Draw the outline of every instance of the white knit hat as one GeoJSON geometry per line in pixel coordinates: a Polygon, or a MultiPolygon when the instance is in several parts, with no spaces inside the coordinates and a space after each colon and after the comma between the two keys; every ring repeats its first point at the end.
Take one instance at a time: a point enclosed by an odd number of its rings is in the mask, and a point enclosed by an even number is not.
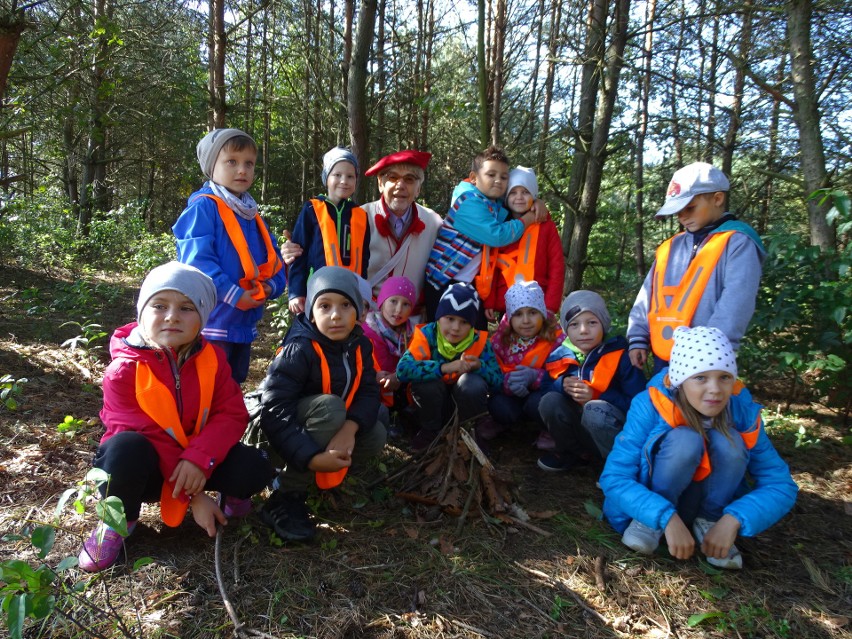
{"type": "Polygon", "coordinates": [[[534,170],[528,167],[518,166],[510,171],[507,192],[507,196],[515,186],[523,186],[529,191],[533,198],[537,198],[539,191],[537,180],[534,170]]]}
{"type": "Polygon", "coordinates": [[[505,302],[507,315],[511,318],[517,310],[527,307],[532,308],[538,311],[546,318],[548,314],[546,307],[544,293],[540,285],[535,281],[518,281],[508,289],[505,295],[505,302]]]}
{"type": "Polygon", "coordinates": [[[737,377],[737,365],[734,350],[728,338],[718,329],[714,327],[700,326],[692,328],[681,326],[676,329],[673,336],[674,341],[669,364],[669,379],[672,387],[678,387],[686,380],[696,374],[711,371],[726,371],[737,377]]]}

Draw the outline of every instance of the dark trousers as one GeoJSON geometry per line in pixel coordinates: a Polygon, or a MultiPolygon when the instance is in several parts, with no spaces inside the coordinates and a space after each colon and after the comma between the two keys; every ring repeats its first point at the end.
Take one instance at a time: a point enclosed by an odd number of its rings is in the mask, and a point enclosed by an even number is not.
{"type": "Polygon", "coordinates": [[[539,405],[544,395],[541,390],[533,390],[525,397],[517,397],[499,392],[490,396],[488,402],[488,409],[495,422],[512,426],[524,418],[544,426],[539,410],[539,405]]]}
{"type": "Polygon", "coordinates": [[[225,353],[229,364],[231,368],[231,376],[238,384],[242,384],[246,380],[249,370],[251,354],[251,343],[239,343],[214,340],[209,341],[222,349],[225,353]]]}
{"type": "MultiPolygon", "coordinates": [[[[427,321],[435,321],[435,314],[441,297],[446,290],[453,284],[458,282],[452,281],[439,289],[434,288],[430,282],[426,281],[424,288],[424,298],[427,321]]],[[[487,330],[488,326],[485,314],[484,301],[480,299],[480,307],[474,327],[478,330],[487,330]]]]}
{"type": "Polygon", "coordinates": [[[414,400],[418,410],[421,428],[425,430],[437,432],[452,414],[453,402],[458,408],[460,422],[477,416],[486,412],[488,387],[484,379],[478,375],[471,373],[464,373],[455,384],[447,384],[442,380],[434,380],[423,382],[413,382],[411,386],[414,400]]]}
{"type": "MultiPolygon", "coordinates": [[[[159,457],[155,448],[143,434],[132,431],[125,431],[115,435],[102,444],[96,452],[93,465],[110,474],[110,481],[100,487],[101,496],[118,496],[124,505],[127,521],[133,521],[139,518],[142,502],[159,502],[164,479],[159,468],[159,457]]],[[[238,443],[232,447],[223,461],[218,465],[205,485],[204,490],[218,491],[237,498],[247,498],[263,489],[272,479],[274,470],[264,453],[258,449],[238,443]]]]}

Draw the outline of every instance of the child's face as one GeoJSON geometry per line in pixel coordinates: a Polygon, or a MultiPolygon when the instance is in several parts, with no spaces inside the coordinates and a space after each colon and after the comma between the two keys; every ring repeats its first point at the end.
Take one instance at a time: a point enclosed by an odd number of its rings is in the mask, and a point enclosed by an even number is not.
{"type": "Polygon", "coordinates": [[[700,194],[694,197],[686,207],[677,213],[677,219],[686,231],[693,233],[714,222],[721,218],[724,213],[724,204],[725,196],[724,192],[717,192],[710,194],[700,194]]]}
{"type": "Polygon", "coordinates": [[[226,144],[220,151],[215,162],[211,179],[236,195],[240,195],[248,190],[252,184],[254,179],[256,159],[256,151],[249,147],[237,151],[229,150],[226,144]]]}
{"type": "Polygon", "coordinates": [[[726,371],[714,370],[694,375],[683,382],[681,387],[687,401],[697,412],[706,417],[715,417],[725,410],[733,390],[736,379],[732,374],[726,371]]]}
{"type": "Polygon", "coordinates": [[[495,200],[502,198],[505,193],[508,184],[509,170],[508,164],[497,160],[485,160],[477,173],[471,172],[470,179],[480,192],[490,199],[495,200]]]}
{"type": "Polygon", "coordinates": [[[530,192],[523,186],[518,185],[512,188],[507,197],[507,204],[509,209],[512,213],[520,215],[526,212],[529,208],[534,198],[530,192]]]}
{"type": "Polygon", "coordinates": [[[451,315],[445,315],[437,320],[438,327],[442,335],[450,344],[455,345],[462,341],[466,337],[470,334],[472,326],[468,321],[459,316],[451,315]]]}
{"type": "Polygon", "coordinates": [[[383,303],[381,308],[382,316],[387,323],[395,327],[404,324],[408,319],[412,311],[412,305],[408,298],[398,295],[387,298],[383,303]]]}
{"type": "Polygon", "coordinates": [[[524,338],[530,338],[540,334],[544,319],[540,311],[530,307],[523,307],[515,312],[511,317],[510,324],[513,332],[524,338]]]}
{"type": "Polygon", "coordinates": [[[157,293],[147,301],[140,315],[139,323],[146,336],[159,347],[177,349],[195,340],[201,329],[201,317],[192,301],[180,292],[172,290],[165,290],[157,293]]]}
{"type": "Polygon", "coordinates": [[[333,166],[327,180],[327,186],[329,198],[336,204],[348,198],[354,193],[357,182],[357,176],[355,168],[350,162],[340,161],[333,166]]]}
{"type": "Polygon", "coordinates": [[[567,334],[572,344],[579,348],[584,354],[588,354],[601,343],[604,335],[602,324],[596,315],[589,311],[584,311],[571,319],[567,326],[567,334]]]}
{"type": "Polygon", "coordinates": [[[327,292],[318,296],[314,301],[312,308],[312,320],[321,334],[334,341],[342,341],[348,338],[355,326],[358,315],[356,306],[346,296],[332,292],[327,292]]]}

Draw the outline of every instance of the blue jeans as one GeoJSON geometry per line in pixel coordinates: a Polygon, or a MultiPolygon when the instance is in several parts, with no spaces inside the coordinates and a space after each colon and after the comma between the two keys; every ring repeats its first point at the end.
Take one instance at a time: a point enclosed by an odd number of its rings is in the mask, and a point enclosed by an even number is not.
{"type": "Polygon", "coordinates": [[[591,400],[582,407],[564,393],[556,391],[548,393],[542,399],[540,405],[541,417],[556,444],[556,451],[561,455],[581,457],[596,454],[605,459],[611,450],[616,437],[624,425],[625,417],[622,411],[613,405],[603,400],[591,400]]]}
{"type": "Polygon", "coordinates": [[[679,514],[688,526],[697,515],[713,522],[720,519],[726,506],[730,503],[745,474],[748,456],[742,437],[736,432],[731,433],[730,439],[715,429],[707,429],[707,448],[712,470],[703,481],[694,481],[693,476],[701,460],[704,450],[704,441],[700,434],[688,427],[671,428],[654,447],[650,488],[674,504],[679,514]]]}
{"type": "Polygon", "coordinates": [[[539,412],[539,404],[544,394],[541,390],[535,390],[525,397],[518,397],[500,392],[490,396],[488,400],[488,410],[494,420],[500,424],[514,425],[523,418],[543,426],[544,424],[539,412]]]}
{"type": "Polygon", "coordinates": [[[251,343],[239,343],[214,340],[210,340],[210,342],[221,348],[225,353],[229,364],[231,368],[231,376],[238,384],[242,384],[247,377],[249,369],[251,353],[251,343]]]}

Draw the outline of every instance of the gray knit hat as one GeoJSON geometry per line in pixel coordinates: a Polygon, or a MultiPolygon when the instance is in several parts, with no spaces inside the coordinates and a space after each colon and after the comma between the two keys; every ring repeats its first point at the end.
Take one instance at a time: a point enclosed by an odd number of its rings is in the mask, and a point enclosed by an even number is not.
{"type": "Polygon", "coordinates": [[[363,314],[363,299],[360,293],[358,279],[354,273],[345,268],[336,266],[324,266],[315,271],[307,281],[307,295],[305,309],[307,320],[312,320],[312,309],[314,302],[319,295],[328,292],[338,293],[349,299],[354,305],[359,319],[363,314]]]}
{"type": "Polygon", "coordinates": [[[714,327],[700,326],[692,328],[681,326],[674,331],[673,338],[674,342],[671,353],[669,365],[669,379],[672,386],[677,388],[686,380],[696,374],[716,370],[730,372],[736,379],[737,373],[737,366],[735,354],[731,343],[722,331],[714,327]]]}
{"type": "Polygon", "coordinates": [[[504,296],[507,315],[511,318],[514,313],[522,308],[528,307],[536,309],[546,318],[548,315],[546,306],[544,293],[540,285],[535,281],[518,281],[509,288],[504,296]]]}
{"type": "Polygon", "coordinates": [[[605,336],[611,328],[611,319],[604,301],[600,295],[592,291],[586,290],[577,290],[568,295],[561,304],[559,320],[563,330],[567,332],[569,322],[575,317],[581,313],[587,311],[592,313],[600,320],[605,336]]]}
{"type": "Polygon", "coordinates": [[[193,302],[201,318],[201,329],[205,326],[210,315],[217,302],[217,293],[214,283],[210,277],[195,267],[175,261],[172,261],[154,268],[147,275],[140,288],[137,304],[137,322],[147,302],[156,294],[165,290],[174,290],[184,295],[193,302]]]}
{"type": "Polygon", "coordinates": [[[230,128],[224,128],[220,129],[215,129],[203,137],[197,144],[196,152],[200,167],[204,176],[211,179],[215,163],[219,153],[226,143],[235,137],[244,136],[253,139],[248,134],[241,130],[230,128]]]}
{"type": "Polygon", "coordinates": [[[341,146],[330,149],[323,157],[323,166],[321,176],[323,186],[327,185],[327,179],[333,168],[338,162],[345,161],[350,163],[355,167],[356,177],[357,177],[359,170],[357,159],[349,149],[341,146]]]}

